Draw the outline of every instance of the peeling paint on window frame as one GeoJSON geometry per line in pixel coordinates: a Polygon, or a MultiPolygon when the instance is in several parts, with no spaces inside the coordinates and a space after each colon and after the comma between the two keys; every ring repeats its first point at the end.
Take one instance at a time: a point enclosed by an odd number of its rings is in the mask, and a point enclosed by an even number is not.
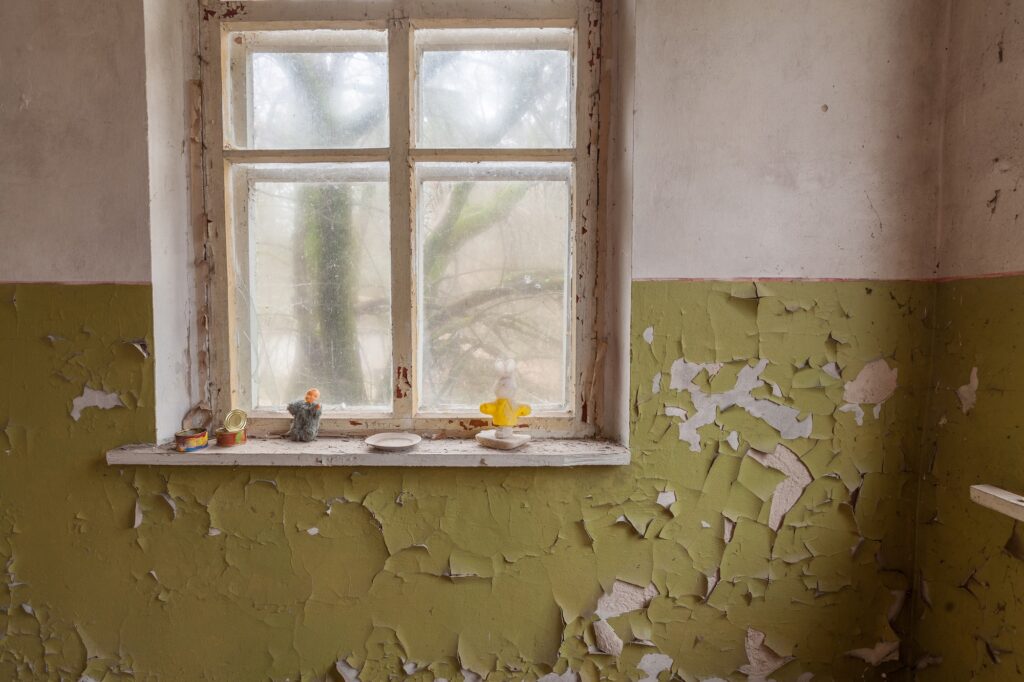
{"type": "MultiPolygon", "coordinates": [[[[232,163],[266,161],[268,152],[227,149],[224,141],[225,103],[222,74],[229,68],[223,37],[231,30],[331,27],[388,29],[390,145],[378,160],[390,163],[391,190],[393,382],[394,398],[392,414],[325,413],[320,432],[328,436],[406,429],[446,436],[470,436],[488,423],[475,414],[416,414],[415,399],[412,259],[413,229],[413,160],[532,160],[553,155],[547,150],[412,150],[410,146],[413,113],[410,104],[415,59],[411,29],[418,27],[571,27],[577,29],[575,149],[553,151],[575,162],[575,185],[573,189],[574,265],[570,295],[573,323],[570,359],[570,410],[561,413],[537,414],[522,425],[547,436],[580,438],[597,435],[602,411],[602,365],[598,339],[598,235],[603,217],[598,207],[600,167],[607,163],[598,153],[608,133],[601,96],[609,87],[609,78],[601,69],[602,7],[600,0],[528,0],[511,4],[487,4],[461,0],[396,0],[378,3],[318,2],[296,3],[273,0],[249,3],[224,3],[217,0],[200,0],[201,126],[193,115],[192,138],[193,169],[201,164],[203,208],[194,207],[198,274],[198,324],[201,350],[197,362],[205,401],[217,415],[239,405],[239,378],[236,354],[232,351],[230,321],[234,319],[232,272],[228,265],[232,247],[231,212],[227,178],[232,163]]],[[[352,160],[364,158],[368,150],[326,150],[270,152],[273,161],[352,160]]],[[[250,415],[250,434],[264,436],[286,432],[290,419],[286,413],[256,411],[250,415]]]]}

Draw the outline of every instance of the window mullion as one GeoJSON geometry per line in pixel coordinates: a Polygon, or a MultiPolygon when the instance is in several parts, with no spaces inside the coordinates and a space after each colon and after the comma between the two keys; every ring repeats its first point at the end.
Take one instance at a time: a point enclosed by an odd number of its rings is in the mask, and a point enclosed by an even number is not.
{"type": "Polygon", "coordinates": [[[390,176],[391,263],[392,285],[391,293],[393,378],[394,388],[394,415],[399,418],[411,418],[413,414],[413,349],[414,345],[413,278],[412,171],[409,156],[411,133],[411,93],[413,69],[410,25],[408,19],[396,19],[389,22],[388,42],[389,76],[390,176]]]}

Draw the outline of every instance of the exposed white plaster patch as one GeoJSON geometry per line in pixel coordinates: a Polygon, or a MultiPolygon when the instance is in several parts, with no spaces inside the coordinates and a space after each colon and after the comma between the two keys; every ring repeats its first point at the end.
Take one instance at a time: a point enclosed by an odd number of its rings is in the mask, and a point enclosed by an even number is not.
{"type": "Polygon", "coordinates": [[[826,364],[821,368],[827,375],[831,377],[836,379],[840,379],[841,375],[837,363],[833,361],[826,364]]]}
{"type": "Polygon", "coordinates": [[[751,682],[763,680],[769,675],[790,661],[793,657],[783,657],[779,655],[764,644],[765,633],[752,628],[748,628],[745,640],[745,649],[749,664],[740,667],[740,672],[746,674],[751,682]]]}
{"type": "Polygon", "coordinates": [[[893,597],[893,601],[887,613],[887,619],[891,622],[895,621],[905,605],[907,594],[906,590],[890,590],[890,593],[893,597]]]}
{"type": "Polygon", "coordinates": [[[856,424],[859,426],[863,425],[864,419],[864,412],[859,404],[853,404],[847,403],[838,408],[838,412],[853,412],[856,424]]]}
{"type": "Polygon", "coordinates": [[[773,492],[771,505],[769,513],[769,526],[776,531],[781,527],[782,521],[786,513],[793,508],[807,486],[812,482],[813,478],[809,470],[794,452],[779,443],[773,453],[766,453],[750,450],[748,454],[763,466],[775,469],[786,475],[773,492]]]}
{"type": "Polygon", "coordinates": [[[568,669],[560,675],[553,672],[538,678],[538,682],[578,682],[579,678],[577,673],[571,669],[568,669]]]}
{"type": "Polygon", "coordinates": [[[899,652],[900,640],[889,642],[885,641],[876,643],[875,647],[869,648],[862,648],[851,650],[846,652],[847,656],[865,661],[871,665],[876,667],[884,662],[899,660],[899,652]]]}
{"type": "Polygon", "coordinates": [[[663,491],[658,494],[657,500],[657,504],[667,509],[678,500],[675,491],[668,491],[663,491]]]}
{"type": "MultiPolygon", "coordinates": [[[[676,390],[684,390],[689,393],[696,409],[695,414],[688,419],[683,418],[679,425],[679,440],[689,443],[691,452],[700,452],[700,439],[698,429],[714,422],[719,411],[734,406],[740,407],[756,418],[761,419],[778,431],[783,438],[790,439],[810,436],[812,429],[812,416],[799,420],[799,410],[767,400],[752,398],[751,391],[766,384],[759,377],[768,364],[768,360],[762,359],[754,366],[745,366],[739,371],[734,388],[723,393],[706,394],[692,381],[703,370],[708,369],[709,365],[689,362],[682,358],[673,363],[670,372],[671,377],[670,388],[676,390]]],[[[722,364],[717,364],[716,373],[722,364]]]]}
{"type": "Polygon", "coordinates": [[[654,330],[653,326],[648,326],[643,333],[643,338],[647,344],[653,344],[654,334],[654,330]]]}
{"type": "Polygon", "coordinates": [[[593,625],[596,645],[600,651],[618,657],[622,653],[624,645],[621,639],[610,625],[605,620],[598,620],[593,625]]]}
{"type": "Polygon", "coordinates": [[[855,404],[880,404],[889,398],[895,391],[898,386],[898,369],[889,367],[885,359],[877,359],[866,364],[852,381],[846,383],[843,396],[845,402],[855,404]]]}
{"type": "Polygon", "coordinates": [[[979,385],[978,376],[978,367],[973,367],[970,374],[969,383],[959,387],[956,391],[957,396],[961,405],[962,412],[965,414],[969,413],[975,406],[977,401],[977,390],[979,385]]]}
{"type": "Polygon", "coordinates": [[[720,569],[716,569],[712,575],[706,576],[706,585],[705,600],[709,599],[715,587],[720,581],[720,569]]]}
{"type": "Polygon", "coordinates": [[[735,528],[736,523],[731,519],[727,517],[723,517],[724,526],[723,531],[723,541],[727,544],[731,541],[735,528]]]}
{"type": "Polygon", "coordinates": [[[335,668],[345,682],[360,682],[359,671],[347,663],[345,660],[340,659],[335,662],[335,668]]]}
{"type": "Polygon", "coordinates": [[[658,674],[664,671],[670,670],[673,663],[673,659],[667,655],[659,653],[651,653],[643,655],[636,667],[646,675],[638,681],[640,682],[657,682],[658,674]]]}
{"type": "Polygon", "coordinates": [[[737,451],[739,448],[739,435],[737,431],[732,431],[729,435],[726,440],[728,444],[729,444],[733,451],[737,451]]]}
{"type": "Polygon", "coordinates": [[[628,612],[644,608],[651,599],[658,595],[657,587],[653,584],[643,587],[619,580],[614,581],[611,592],[605,594],[599,598],[595,612],[600,618],[605,619],[621,615],[628,612]]]}
{"type": "Polygon", "coordinates": [[[665,415],[670,416],[678,417],[684,420],[688,417],[686,410],[682,408],[673,406],[665,406],[665,415]]]}
{"type": "Polygon", "coordinates": [[[660,393],[661,388],[662,374],[660,372],[655,374],[652,383],[652,393],[656,394],[660,393]]]}
{"type": "Polygon", "coordinates": [[[109,409],[125,406],[116,392],[106,392],[93,389],[88,386],[84,386],[82,394],[73,400],[72,407],[70,414],[75,421],[79,420],[83,410],[92,407],[103,409],[109,409]]]}

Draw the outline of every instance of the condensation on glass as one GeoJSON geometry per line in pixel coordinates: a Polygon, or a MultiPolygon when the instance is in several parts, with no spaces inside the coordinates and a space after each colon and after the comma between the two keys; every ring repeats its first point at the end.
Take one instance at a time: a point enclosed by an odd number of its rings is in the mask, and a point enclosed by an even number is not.
{"type": "Polygon", "coordinates": [[[238,31],[225,35],[229,57],[228,92],[225,114],[227,143],[236,148],[273,149],[350,148],[383,148],[389,145],[387,32],[383,30],[349,30],[314,29],[306,30],[238,31]]]}
{"type": "Polygon", "coordinates": [[[417,62],[415,133],[415,146],[426,148],[567,148],[574,146],[573,111],[575,101],[573,69],[574,30],[561,28],[516,28],[512,29],[422,29],[415,31],[417,62]]]}
{"type": "Polygon", "coordinates": [[[429,413],[446,412],[475,413],[480,402],[493,394],[495,360],[510,358],[518,360],[518,400],[532,404],[536,412],[565,412],[570,408],[569,375],[572,329],[569,274],[572,270],[572,165],[568,163],[490,163],[422,163],[417,165],[417,284],[418,346],[417,350],[418,410],[429,413]]]}
{"type": "Polygon", "coordinates": [[[315,386],[320,389],[326,411],[388,412],[392,404],[391,280],[388,166],[384,163],[352,164],[243,164],[233,167],[229,197],[234,207],[234,250],[235,314],[234,335],[241,406],[253,409],[277,410],[315,386]]]}

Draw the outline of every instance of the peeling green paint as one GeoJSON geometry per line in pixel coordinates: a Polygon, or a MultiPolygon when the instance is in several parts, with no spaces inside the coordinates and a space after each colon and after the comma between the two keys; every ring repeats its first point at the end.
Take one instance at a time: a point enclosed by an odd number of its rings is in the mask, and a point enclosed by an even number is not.
{"type": "Polygon", "coordinates": [[[1024,555],[1020,548],[1020,528],[1013,520],[969,501],[969,485],[986,483],[1024,494],[1024,290],[1024,276],[947,282],[938,285],[938,317],[934,359],[934,385],[928,419],[929,435],[919,513],[917,622],[915,629],[921,666],[918,680],[972,680],[992,682],[1024,678],[1024,555]],[[974,368],[977,372],[976,404],[966,413],[956,390],[969,385],[974,368]]]}
{"type": "Polygon", "coordinates": [[[931,291],[929,284],[862,282],[782,282],[728,283],[671,281],[633,283],[632,450],[644,477],[666,482],[679,496],[678,511],[654,537],[680,543],[689,555],[684,565],[713,587],[705,601],[700,588],[664,601],[657,612],[673,614],[668,623],[655,622],[655,641],[685,679],[745,679],[734,672],[749,661],[742,642],[749,628],[764,633],[764,644],[788,662],[771,675],[773,679],[879,679],[908,673],[898,660],[873,667],[854,652],[908,639],[910,612],[900,609],[913,575],[915,471],[921,440],[921,402],[927,388],[931,291]],[[861,426],[844,406],[844,388],[869,362],[881,358],[898,370],[899,389],[883,403],[875,419],[872,405],[857,406],[868,411],[861,426]],[[769,526],[771,501],[786,476],[754,459],[749,450],[771,453],[780,446],[795,454],[810,480],[775,532],[769,526]],[[810,417],[810,430],[788,439],[760,413],[773,404],[793,411],[781,424],[799,425],[810,417]],[[699,420],[700,403],[735,390],[757,369],[757,381],[739,399],[720,402],[711,419],[699,420]],[[698,419],[699,453],[681,439],[680,424],[698,419]],[[703,366],[692,382],[683,381],[695,365],[703,366]],[[707,622],[717,623],[714,632],[705,632],[707,622]],[[672,390],[681,384],[698,389],[672,390]]]}
{"type": "MultiPolygon", "coordinates": [[[[0,553],[7,575],[0,588],[0,679],[336,679],[641,680],[801,680],[900,679],[912,676],[911,609],[900,608],[914,583],[914,512],[930,369],[932,285],[906,283],[638,282],[633,284],[631,466],[604,470],[324,470],[107,468],[101,454],[110,447],[153,438],[153,361],[126,340],[151,338],[150,289],[143,286],[0,286],[0,506],[0,553]],[[846,404],[843,389],[878,358],[897,371],[898,388],[878,406],[846,404]],[[117,395],[124,406],[82,408],[78,422],[71,417],[73,402],[87,388],[117,395]],[[696,429],[696,452],[682,427],[704,410],[711,420],[696,429]],[[899,660],[881,660],[902,643],[899,660]]],[[[978,411],[990,400],[983,370],[978,411]]]]}

